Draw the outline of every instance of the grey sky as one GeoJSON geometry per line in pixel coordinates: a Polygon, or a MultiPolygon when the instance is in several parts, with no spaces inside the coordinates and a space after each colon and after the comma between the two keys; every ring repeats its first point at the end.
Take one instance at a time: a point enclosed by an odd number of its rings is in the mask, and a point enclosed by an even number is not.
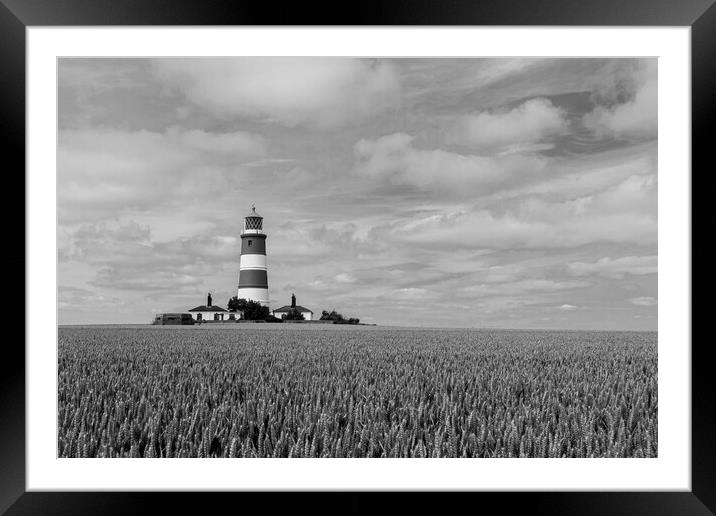
{"type": "Polygon", "coordinates": [[[61,59],[59,65],[58,230],[59,323],[148,322],[157,312],[184,311],[203,302],[209,290],[220,305],[236,292],[241,221],[253,202],[266,220],[271,307],[286,304],[294,291],[300,304],[317,311],[333,308],[367,322],[405,325],[633,329],[657,329],[657,88],[655,59],[467,59],[204,58],[198,59],[61,59]]]}

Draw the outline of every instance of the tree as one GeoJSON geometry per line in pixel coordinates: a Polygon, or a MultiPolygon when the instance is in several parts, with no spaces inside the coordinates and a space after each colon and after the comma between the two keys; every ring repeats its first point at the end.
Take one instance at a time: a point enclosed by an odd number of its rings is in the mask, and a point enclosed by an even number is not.
{"type": "Polygon", "coordinates": [[[230,310],[242,311],[246,320],[266,320],[269,316],[269,308],[256,301],[248,300],[234,296],[228,301],[227,308],[230,310]]]}
{"type": "Polygon", "coordinates": [[[291,308],[283,317],[284,320],[305,320],[305,317],[302,312],[295,308],[291,308]]]}
{"type": "Polygon", "coordinates": [[[321,315],[320,320],[325,320],[338,321],[343,320],[343,316],[339,313],[337,313],[334,309],[330,312],[323,310],[321,315]]]}
{"type": "Polygon", "coordinates": [[[347,319],[341,314],[333,310],[330,312],[324,310],[321,315],[320,320],[329,320],[333,321],[333,324],[359,324],[359,318],[351,318],[347,319]]]}

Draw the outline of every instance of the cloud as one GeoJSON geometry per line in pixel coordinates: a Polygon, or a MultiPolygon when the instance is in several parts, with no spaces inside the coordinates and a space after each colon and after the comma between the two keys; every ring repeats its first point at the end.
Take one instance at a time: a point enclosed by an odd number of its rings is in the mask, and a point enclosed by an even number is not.
{"type": "Polygon", "coordinates": [[[435,198],[472,198],[488,195],[505,199],[526,194],[537,194],[548,198],[562,197],[573,198],[579,194],[587,203],[591,194],[614,189],[595,199],[607,213],[615,209],[605,203],[632,203],[636,200],[655,206],[656,172],[656,149],[650,144],[644,144],[635,149],[623,149],[586,157],[550,158],[531,152],[536,149],[526,147],[490,156],[458,153],[440,149],[422,149],[417,147],[414,136],[404,133],[394,133],[375,139],[362,139],[354,144],[353,177],[364,182],[368,179],[376,191],[410,193],[406,186],[435,198]]]}
{"type": "Polygon", "coordinates": [[[648,212],[628,211],[626,206],[620,211],[602,211],[601,206],[610,204],[610,197],[608,192],[600,197],[579,199],[561,202],[549,202],[539,199],[526,199],[512,211],[496,214],[484,209],[448,211],[406,221],[398,221],[386,227],[384,238],[389,241],[426,246],[448,246],[459,249],[562,248],[573,247],[599,242],[649,244],[655,243],[657,236],[656,216],[648,212]]]}
{"type": "Polygon", "coordinates": [[[427,299],[431,297],[430,293],[427,289],[421,288],[409,287],[407,288],[403,288],[397,289],[391,293],[391,298],[399,300],[417,300],[423,303],[427,299]]]}
{"type": "Polygon", "coordinates": [[[58,58],[58,84],[60,88],[68,88],[97,91],[108,91],[131,88],[137,86],[137,77],[141,67],[141,62],[127,59],[98,59],[70,58],[58,58]]]}
{"type": "Polygon", "coordinates": [[[160,59],[155,62],[156,75],[169,86],[182,92],[187,99],[221,118],[246,117],[283,124],[290,127],[301,125],[322,128],[333,128],[356,123],[386,110],[398,107],[400,103],[400,86],[398,76],[390,62],[340,58],[291,58],[160,59]]]}
{"type": "Polygon", "coordinates": [[[657,209],[657,198],[656,194],[657,184],[656,175],[638,175],[630,176],[618,183],[609,187],[598,193],[580,197],[564,204],[565,207],[573,207],[576,214],[590,213],[599,214],[622,214],[626,213],[641,214],[656,217],[657,209]]]}
{"type": "Polygon", "coordinates": [[[534,278],[536,279],[524,279],[502,283],[486,284],[485,283],[467,286],[459,289],[461,293],[477,294],[482,295],[499,295],[497,296],[512,295],[517,296],[526,294],[543,293],[550,293],[577,288],[588,287],[590,283],[583,281],[572,281],[568,280],[564,281],[534,278]]]}
{"type": "Polygon", "coordinates": [[[236,236],[222,234],[216,230],[195,236],[160,242],[152,240],[150,228],[131,221],[124,224],[84,224],[72,233],[68,247],[60,250],[60,259],[62,263],[77,262],[92,266],[97,274],[87,282],[96,287],[147,292],[164,292],[170,294],[193,291],[208,278],[224,267],[236,267],[240,246],[236,236]]]}
{"type": "MultiPolygon", "coordinates": [[[[402,217],[375,229],[373,237],[377,240],[426,249],[439,248],[482,250],[487,249],[548,249],[567,248],[599,243],[651,245],[657,242],[656,181],[655,175],[635,175],[621,178],[617,174],[611,179],[618,182],[607,185],[597,181],[591,186],[597,190],[585,195],[573,196],[588,191],[584,185],[576,192],[569,189],[524,194],[509,200],[498,198],[492,201],[478,200],[473,203],[454,204],[414,213],[409,217],[402,217]]],[[[475,190],[464,184],[462,193],[466,196],[475,190]]],[[[449,174],[436,174],[437,177],[449,178],[449,174]]]]}
{"type": "Polygon", "coordinates": [[[467,71],[468,77],[468,81],[472,87],[484,87],[497,82],[513,77],[520,72],[524,72],[533,67],[540,65],[544,61],[538,58],[492,58],[481,60],[481,65],[475,72],[467,71]]]}
{"type": "Polygon", "coordinates": [[[568,304],[563,304],[557,308],[561,309],[559,310],[565,311],[569,311],[576,310],[578,307],[574,305],[568,304]]]}
{"type": "Polygon", "coordinates": [[[64,130],[60,133],[58,149],[58,203],[60,223],[72,223],[117,216],[128,209],[153,209],[158,206],[222,194],[236,179],[237,169],[242,163],[266,156],[268,144],[262,136],[241,131],[223,133],[169,128],[162,132],[146,131],[125,131],[113,129],[64,130]]]}
{"type": "Polygon", "coordinates": [[[567,263],[569,273],[574,276],[581,276],[598,275],[610,278],[621,279],[627,274],[636,275],[656,274],[658,271],[658,256],[628,256],[620,258],[612,259],[609,257],[604,257],[593,263],[577,262],[567,263]]]}
{"type": "MultiPolygon", "coordinates": [[[[583,120],[584,125],[598,134],[619,137],[640,139],[656,137],[658,126],[658,113],[657,64],[656,60],[648,60],[643,68],[638,71],[635,78],[636,86],[634,93],[628,93],[628,100],[605,106],[599,105],[591,112],[584,115],[583,120]]],[[[607,97],[614,96],[618,97],[618,93],[606,93],[607,97]]],[[[619,89],[615,84],[611,90],[619,89]]]]}
{"type": "Polygon", "coordinates": [[[143,268],[139,269],[123,266],[99,269],[96,278],[89,283],[95,286],[122,290],[171,293],[173,295],[178,292],[194,292],[205,281],[202,276],[177,270],[157,270],[151,271],[143,268]]]}
{"type": "Polygon", "coordinates": [[[534,195],[552,199],[571,199],[590,196],[616,186],[629,179],[629,183],[623,186],[637,186],[640,177],[649,177],[645,185],[652,194],[656,193],[657,167],[656,143],[649,142],[599,153],[565,157],[551,157],[542,174],[535,181],[524,184],[517,184],[508,189],[497,192],[490,198],[502,203],[510,199],[534,195]]]}
{"type": "MultiPolygon", "coordinates": [[[[59,58],[57,65],[58,127],[62,129],[68,127],[85,127],[111,120],[114,124],[118,122],[117,114],[127,115],[132,108],[119,99],[128,99],[137,89],[146,87],[146,79],[142,73],[142,64],[141,60],[125,59],[109,59],[59,58]],[[123,104],[121,114],[116,109],[119,104],[123,104]]],[[[131,114],[123,119],[131,118],[131,114]]]]}
{"type": "Polygon", "coordinates": [[[483,111],[461,117],[454,135],[454,141],[479,148],[495,148],[510,147],[523,152],[527,150],[543,150],[552,146],[542,145],[538,147],[527,145],[542,141],[547,137],[561,134],[567,131],[569,127],[569,123],[566,117],[566,111],[553,105],[550,100],[543,98],[536,98],[527,101],[511,109],[491,110],[483,111]]]}
{"type": "Polygon", "coordinates": [[[101,310],[111,308],[116,308],[127,304],[118,297],[104,295],[87,289],[80,288],[64,285],[58,286],[58,310],[101,310]]]}
{"type": "Polygon", "coordinates": [[[546,163],[545,159],[535,156],[514,155],[501,157],[488,157],[472,155],[463,155],[438,149],[434,150],[424,150],[415,148],[412,143],[414,137],[403,133],[396,133],[373,140],[362,139],[355,144],[354,151],[356,162],[353,173],[374,180],[390,184],[409,185],[422,190],[436,191],[461,196],[471,196],[487,193],[504,184],[519,180],[527,180],[541,172],[546,163]]]}
{"type": "Polygon", "coordinates": [[[342,284],[346,284],[355,283],[357,280],[354,276],[348,273],[339,273],[333,277],[333,280],[338,283],[342,284]]]}
{"type": "Polygon", "coordinates": [[[630,303],[640,306],[656,306],[658,302],[656,298],[647,296],[643,297],[638,297],[629,299],[630,303]]]}
{"type": "Polygon", "coordinates": [[[387,243],[381,244],[369,240],[358,225],[352,222],[348,223],[315,221],[290,221],[278,227],[271,235],[271,249],[273,253],[282,257],[282,263],[289,263],[330,256],[336,259],[360,259],[362,254],[374,254],[387,246],[387,243]]]}

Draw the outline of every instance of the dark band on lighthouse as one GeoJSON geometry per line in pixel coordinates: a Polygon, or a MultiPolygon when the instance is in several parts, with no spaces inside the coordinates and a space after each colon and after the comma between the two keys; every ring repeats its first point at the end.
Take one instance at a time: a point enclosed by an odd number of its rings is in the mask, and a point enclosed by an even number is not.
{"type": "Polygon", "coordinates": [[[245,287],[258,288],[268,288],[267,274],[267,270],[251,269],[245,269],[240,272],[239,288],[245,287]]]}
{"type": "Polygon", "coordinates": [[[243,234],[241,237],[241,255],[250,254],[257,254],[266,255],[266,247],[265,242],[266,238],[266,234],[243,234]]]}

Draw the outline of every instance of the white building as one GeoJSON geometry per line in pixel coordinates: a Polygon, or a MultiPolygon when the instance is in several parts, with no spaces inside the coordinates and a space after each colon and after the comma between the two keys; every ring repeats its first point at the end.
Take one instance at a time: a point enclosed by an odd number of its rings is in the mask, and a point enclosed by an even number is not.
{"type": "Polygon", "coordinates": [[[291,299],[291,305],[286,305],[273,311],[273,316],[280,319],[284,318],[291,310],[296,310],[301,313],[306,321],[310,321],[313,320],[313,312],[309,309],[296,304],[296,298],[294,294],[292,294],[291,299]]]}
{"type": "Polygon", "coordinates": [[[230,312],[223,308],[212,304],[212,299],[211,294],[208,294],[207,299],[207,305],[198,306],[187,311],[192,315],[192,318],[196,321],[225,321],[243,319],[243,313],[239,311],[235,312],[230,312]]]}

